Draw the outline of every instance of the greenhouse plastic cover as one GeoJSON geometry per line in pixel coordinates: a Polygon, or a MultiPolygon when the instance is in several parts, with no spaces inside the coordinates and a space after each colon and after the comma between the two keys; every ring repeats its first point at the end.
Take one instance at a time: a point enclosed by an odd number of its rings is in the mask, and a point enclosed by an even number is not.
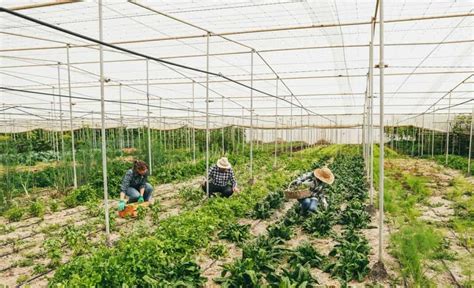
{"type": "MultiPolygon", "coordinates": [[[[129,50],[189,67],[206,70],[206,30],[212,33],[209,39],[209,71],[236,80],[238,84],[219,76],[209,75],[209,119],[211,128],[233,125],[266,129],[300,127],[359,129],[364,122],[363,114],[368,86],[370,23],[376,8],[376,1],[282,1],[275,1],[114,1],[103,1],[103,41],[129,50]],[[257,91],[250,91],[253,53],[253,86],[257,91]],[[253,120],[251,124],[251,94],[253,98],[253,120]]],[[[384,1],[385,27],[384,32],[385,94],[385,126],[412,125],[444,131],[447,127],[446,121],[461,113],[470,114],[473,108],[473,1],[384,1]]],[[[1,99],[0,132],[15,132],[38,128],[59,130],[61,121],[65,129],[70,129],[69,98],[69,83],[71,88],[73,129],[84,125],[101,127],[99,46],[92,42],[1,12],[1,45],[0,49],[1,99]],[[70,81],[68,81],[67,44],[70,44],[70,81]]],[[[104,62],[106,127],[135,127],[148,125],[147,102],[150,108],[150,124],[151,128],[170,129],[183,126],[206,128],[206,74],[148,59],[148,103],[147,98],[147,62],[144,58],[104,46],[104,62]]],[[[2,7],[95,39],[99,39],[99,1],[44,1],[2,1],[2,7]]],[[[379,125],[379,69],[374,68],[374,124],[379,125]]],[[[379,23],[375,27],[374,65],[379,64],[379,23]]]]}

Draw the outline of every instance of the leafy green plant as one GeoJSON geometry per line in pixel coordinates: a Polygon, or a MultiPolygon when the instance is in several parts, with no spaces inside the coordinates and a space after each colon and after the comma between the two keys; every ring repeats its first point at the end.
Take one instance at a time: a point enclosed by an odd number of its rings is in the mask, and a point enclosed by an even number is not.
{"type": "Polygon", "coordinates": [[[15,222],[20,221],[23,216],[25,212],[25,211],[23,208],[16,206],[7,210],[4,214],[7,219],[11,222],[15,222]]]}
{"type": "Polygon", "coordinates": [[[221,284],[221,287],[236,288],[243,287],[254,288],[261,287],[261,281],[263,274],[259,272],[255,262],[251,259],[239,259],[232,263],[223,265],[223,269],[221,273],[221,277],[215,278],[214,282],[221,284]]]}
{"type": "Polygon", "coordinates": [[[295,250],[291,251],[288,259],[288,263],[292,266],[296,266],[298,264],[304,265],[308,264],[312,267],[316,267],[321,269],[326,262],[327,258],[316,250],[309,242],[305,242],[296,247],[295,250]]]}
{"type": "Polygon", "coordinates": [[[58,202],[54,199],[53,198],[50,202],[50,211],[53,212],[57,212],[59,208],[59,206],[58,202]]]}
{"type": "Polygon", "coordinates": [[[237,223],[229,223],[218,233],[218,237],[221,239],[226,239],[233,242],[240,243],[241,243],[250,238],[250,231],[249,233],[250,226],[249,224],[241,225],[237,223]]]}
{"type": "Polygon", "coordinates": [[[328,209],[329,210],[318,210],[310,214],[306,220],[302,223],[303,230],[314,235],[321,236],[325,236],[329,235],[332,230],[333,225],[336,223],[335,215],[332,211],[328,209]]]}
{"type": "Polygon", "coordinates": [[[370,221],[370,214],[366,210],[365,205],[359,201],[355,200],[350,202],[346,208],[342,213],[340,221],[341,224],[349,226],[348,229],[360,229],[367,228],[370,221]]]}
{"type": "Polygon", "coordinates": [[[57,238],[47,238],[43,243],[43,247],[45,250],[46,254],[50,261],[49,266],[49,267],[53,268],[59,266],[61,262],[62,256],[61,241],[57,238]]]}
{"type": "Polygon", "coordinates": [[[155,199],[153,204],[149,206],[149,208],[153,224],[157,225],[159,223],[161,211],[161,207],[160,203],[158,199],[155,199]]]}
{"type": "Polygon", "coordinates": [[[35,200],[30,204],[29,209],[30,214],[35,217],[43,217],[45,213],[45,205],[37,200],[35,200]]]}
{"type": "Polygon", "coordinates": [[[138,206],[137,207],[137,219],[141,220],[145,218],[146,216],[147,211],[147,207],[140,205],[138,206]]]}
{"type": "Polygon", "coordinates": [[[368,255],[370,251],[370,247],[366,238],[365,238],[359,233],[352,230],[347,230],[342,238],[337,240],[338,242],[329,254],[330,257],[334,257],[336,260],[327,265],[325,270],[330,272],[332,276],[338,279],[343,283],[346,283],[352,280],[362,281],[369,272],[368,266],[369,262],[368,255]]]}
{"type": "Polygon", "coordinates": [[[258,202],[260,203],[256,203],[254,208],[252,212],[250,214],[251,217],[255,219],[267,219],[271,216],[272,212],[270,205],[268,202],[258,202]]]}
{"type": "Polygon", "coordinates": [[[208,246],[207,250],[207,254],[213,259],[220,259],[226,257],[228,254],[228,248],[222,243],[218,243],[216,244],[212,244],[208,246]]]}
{"type": "Polygon", "coordinates": [[[86,234],[84,230],[73,225],[69,225],[63,230],[62,235],[64,240],[70,248],[72,248],[74,255],[80,255],[84,253],[88,250],[86,234]]]}
{"type": "Polygon", "coordinates": [[[299,263],[289,269],[283,268],[281,273],[276,274],[274,273],[270,275],[267,279],[271,287],[276,287],[280,288],[287,287],[296,287],[300,288],[307,287],[315,287],[315,284],[318,284],[318,281],[310,274],[310,265],[303,265],[299,263]]]}
{"type": "Polygon", "coordinates": [[[69,195],[65,197],[64,202],[66,206],[66,207],[70,208],[75,207],[79,205],[84,204],[89,201],[96,201],[102,195],[100,195],[98,190],[94,189],[91,185],[87,184],[86,184],[72,191],[69,195]]]}
{"type": "Polygon", "coordinates": [[[278,238],[282,240],[290,240],[293,234],[293,232],[290,226],[288,226],[283,223],[278,223],[276,224],[270,225],[267,229],[269,237],[276,238],[278,238]]]}

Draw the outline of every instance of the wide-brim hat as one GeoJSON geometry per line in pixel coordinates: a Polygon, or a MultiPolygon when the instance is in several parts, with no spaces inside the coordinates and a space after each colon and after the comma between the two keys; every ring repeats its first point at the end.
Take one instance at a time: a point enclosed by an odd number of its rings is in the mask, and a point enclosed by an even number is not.
{"type": "Polygon", "coordinates": [[[231,167],[231,165],[226,157],[223,157],[219,159],[216,164],[219,168],[226,169],[232,168],[231,167]]]}
{"type": "Polygon", "coordinates": [[[331,185],[334,181],[335,178],[332,172],[329,168],[323,167],[325,168],[319,168],[314,170],[313,173],[316,178],[325,183],[331,185]]]}

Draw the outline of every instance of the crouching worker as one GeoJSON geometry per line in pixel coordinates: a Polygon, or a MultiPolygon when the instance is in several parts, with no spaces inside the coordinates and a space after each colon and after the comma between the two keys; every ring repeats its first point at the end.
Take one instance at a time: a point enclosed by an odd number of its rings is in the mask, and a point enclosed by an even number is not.
{"type": "Polygon", "coordinates": [[[138,160],[134,160],[133,168],[128,170],[122,180],[121,188],[119,205],[117,210],[121,211],[125,209],[126,201],[124,201],[128,198],[128,203],[132,203],[136,202],[141,203],[145,201],[150,201],[153,192],[153,188],[147,181],[149,173],[147,164],[145,162],[138,160]]]}
{"type": "MultiPolygon", "coordinates": [[[[231,165],[226,157],[223,157],[217,161],[216,165],[210,167],[208,176],[209,182],[209,196],[215,196],[216,193],[218,193],[222,196],[227,198],[231,196],[235,192],[239,192],[233,169],[232,169],[231,165]]],[[[207,184],[205,180],[202,186],[203,192],[207,192],[207,184]]]]}
{"type": "Polygon", "coordinates": [[[329,168],[324,167],[316,169],[312,172],[307,173],[302,175],[295,180],[290,183],[289,188],[301,185],[307,186],[309,188],[310,196],[305,198],[299,199],[297,200],[300,202],[303,213],[314,212],[318,209],[318,206],[322,206],[325,210],[328,205],[325,195],[324,191],[327,185],[331,185],[334,181],[334,176],[329,168]]]}

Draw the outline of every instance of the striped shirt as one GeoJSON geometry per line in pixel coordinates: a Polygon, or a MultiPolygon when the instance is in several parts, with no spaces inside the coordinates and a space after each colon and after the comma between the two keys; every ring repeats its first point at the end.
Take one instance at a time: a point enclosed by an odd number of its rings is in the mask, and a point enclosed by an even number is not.
{"type": "Polygon", "coordinates": [[[213,165],[209,170],[209,182],[215,185],[220,186],[227,186],[229,182],[230,182],[233,188],[236,187],[237,184],[234,173],[232,169],[233,168],[226,169],[222,173],[217,165],[213,165]]]}

